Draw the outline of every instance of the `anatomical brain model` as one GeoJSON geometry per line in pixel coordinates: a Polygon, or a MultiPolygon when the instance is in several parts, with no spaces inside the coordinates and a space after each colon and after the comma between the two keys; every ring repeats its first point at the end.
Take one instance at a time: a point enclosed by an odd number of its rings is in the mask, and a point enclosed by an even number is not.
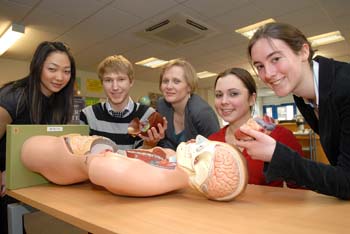
{"type": "Polygon", "coordinates": [[[231,200],[242,193],[244,191],[247,184],[247,172],[245,160],[239,150],[225,143],[214,141],[210,141],[203,137],[198,135],[195,142],[185,143],[181,143],[176,150],[177,156],[177,164],[186,171],[189,176],[190,184],[209,199],[223,201],[231,200]]]}

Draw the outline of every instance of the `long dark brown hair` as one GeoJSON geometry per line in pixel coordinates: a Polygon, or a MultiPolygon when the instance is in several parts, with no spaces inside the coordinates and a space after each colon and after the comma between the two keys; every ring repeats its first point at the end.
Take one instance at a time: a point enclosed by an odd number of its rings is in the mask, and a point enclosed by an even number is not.
{"type": "Polygon", "coordinates": [[[249,94],[249,96],[252,96],[254,93],[257,94],[257,88],[256,83],[254,79],[250,73],[246,70],[242,68],[230,68],[218,74],[214,84],[214,90],[219,79],[223,77],[232,74],[230,75],[235,75],[244,85],[248,90],[249,94]]]}
{"type": "Polygon", "coordinates": [[[70,61],[70,80],[64,88],[58,92],[51,95],[49,101],[50,110],[52,114],[50,119],[46,119],[47,123],[52,124],[62,124],[69,123],[72,117],[73,109],[74,81],[75,83],[76,71],[75,62],[73,57],[70,52],[69,48],[63,42],[50,42],[47,41],[40,43],[36,50],[31,61],[29,74],[25,77],[19,80],[13,81],[6,84],[4,86],[12,85],[11,91],[19,89],[21,90],[20,100],[16,109],[20,111],[28,108],[31,121],[34,124],[41,124],[44,120],[48,110],[43,109],[46,97],[41,93],[41,76],[44,62],[49,55],[54,52],[61,52],[66,53],[70,61]]]}
{"type": "Polygon", "coordinates": [[[308,60],[311,67],[312,63],[314,52],[310,43],[305,36],[300,30],[293,26],[285,23],[279,23],[275,22],[266,24],[258,29],[250,40],[248,46],[248,56],[251,62],[251,51],[253,46],[259,39],[264,38],[269,39],[273,38],[274,39],[278,39],[283,41],[290,47],[292,51],[296,54],[301,50],[304,44],[309,44],[309,55],[308,60]]]}
{"type": "MultiPolygon", "coordinates": [[[[231,74],[231,75],[235,75],[243,84],[247,89],[249,93],[249,99],[252,95],[256,94],[257,96],[257,86],[255,81],[251,74],[246,70],[242,68],[230,68],[218,74],[214,84],[214,88],[215,90],[218,80],[221,78],[231,74]]],[[[253,107],[251,105],[250,110],[253,111],[253,107]]]]}

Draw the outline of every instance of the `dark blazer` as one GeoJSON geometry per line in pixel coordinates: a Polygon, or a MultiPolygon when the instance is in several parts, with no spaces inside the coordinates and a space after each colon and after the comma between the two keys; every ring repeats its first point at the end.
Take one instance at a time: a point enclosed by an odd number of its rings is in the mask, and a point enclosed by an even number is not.
{"type": "Polygon", "coordinates": [[[338,197],[344,199],[350,199],[350,64],[333,60],[318,56],[314,59],[319,63],[319,120],[316,116],[312,107],[304,102],[303,98],[294,96],[295,103],[309,125],[320,137],[321,144],[331,165],[327,165],[299,157],[296,152],[277,142],[276,148],[271,161],[266,171],[266,175],[269,180],[276,179],[276,177],[293,180],[298,184],[306,187],[317,192],[338,197]]]}
{"type": "MultiPolygon", "coordinates": [[[[185,141],[196,138],[195,137],[199,134],[205,137],[207,137],[213,133],[219,131],[220,127],[217,116],[214,111],[205,100],[204,100],[199,96],[195,94],[192,94],[187,103],[185,108],[184,131],[185,141]]],[[[173,122],[173,117],[174,111],[170,103],[166,102],[164,98],[160,98],[157,103],[157,111],[167,118],[168,123],[165,138],[158,143],[158,145],[166,148],[170,148],[176,150],[176,148],[180,142],[177,142],[175,135],[175,130],[173,122]]]]}

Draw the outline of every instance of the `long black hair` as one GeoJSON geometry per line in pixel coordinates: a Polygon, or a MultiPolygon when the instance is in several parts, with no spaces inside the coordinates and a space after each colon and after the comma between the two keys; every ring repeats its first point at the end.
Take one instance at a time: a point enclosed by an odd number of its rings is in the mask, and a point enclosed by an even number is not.
{"type": "Polygon", "coordinates": [[[76,71],[75,62],[73,57],[70,52],[69,48],[63,42],[54,42],[44,41],[38,45],[30,64],[30,71],[28,75],[21,79],[7,83],[5,86],[12,85],[12,90],[21,89],[20,99],[18,103],[17,110],[25,110],[27,107],[29,112],[31,121],[34,124],[39,124],[45,122],[52,124],[65,124],[70,122],[72,117],[73,109],[74,81],[75,83],[76,71]],[[70,63],[70,80],[64,88],[58,92],[52,94],[49,98],[49,103],[48,103],[50,110],[45,109],[44,103],[47,103],[46,98],[41,91],[41,76],[43,68],[43,65],[48,56],[54,52],[62,52],[68,55],[70,63]],[[52,113],[48,119],[45,119],[49,110],[52,113]]]}

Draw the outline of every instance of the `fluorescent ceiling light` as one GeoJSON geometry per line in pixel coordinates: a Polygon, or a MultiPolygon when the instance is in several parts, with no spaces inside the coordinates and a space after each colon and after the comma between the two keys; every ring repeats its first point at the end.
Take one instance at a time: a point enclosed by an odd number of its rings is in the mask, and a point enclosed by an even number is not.
{"type": "Polygon", "coordinates": [[[275,22],[275,20],[271,18],[270,18],[266,20],[264,20],[259,22],[242,28],[235,30],[235,32],[239,33],[246,37],[250,39],[254,34],[258,28],[268,23],[275,22]]]}
{"type": "Polygon", "coordinates": [[[336,31],[332,32],[310,37],[308,39],[313,47],[315,47],[323,45],[337,42],[345,40],[344,38],[339,31],[336,31]]]}
{"type": "Polygon", "coordinates": [[[169,61],[159,59],[154,57],[150,57],[150,58],[137,62],[135,64],[143,66],[152,68],[156,68],[164,65],[168,63],[169,61]]]}
{"type": "Polygon", "coordinates": [[[203,79],[201,78],[206,78],[216,76],[217,74],[218,73],[207,72],[209,71],[205,71],[197,73],[198,78],[203,79]]]}
{"type": "Polygon", "coordinates": [[[7,30],[0,38],[0,55],[1,55],[11,47],[24,33],[25,29],[23,25],[13,24],[12,24],[7,30]]]}

